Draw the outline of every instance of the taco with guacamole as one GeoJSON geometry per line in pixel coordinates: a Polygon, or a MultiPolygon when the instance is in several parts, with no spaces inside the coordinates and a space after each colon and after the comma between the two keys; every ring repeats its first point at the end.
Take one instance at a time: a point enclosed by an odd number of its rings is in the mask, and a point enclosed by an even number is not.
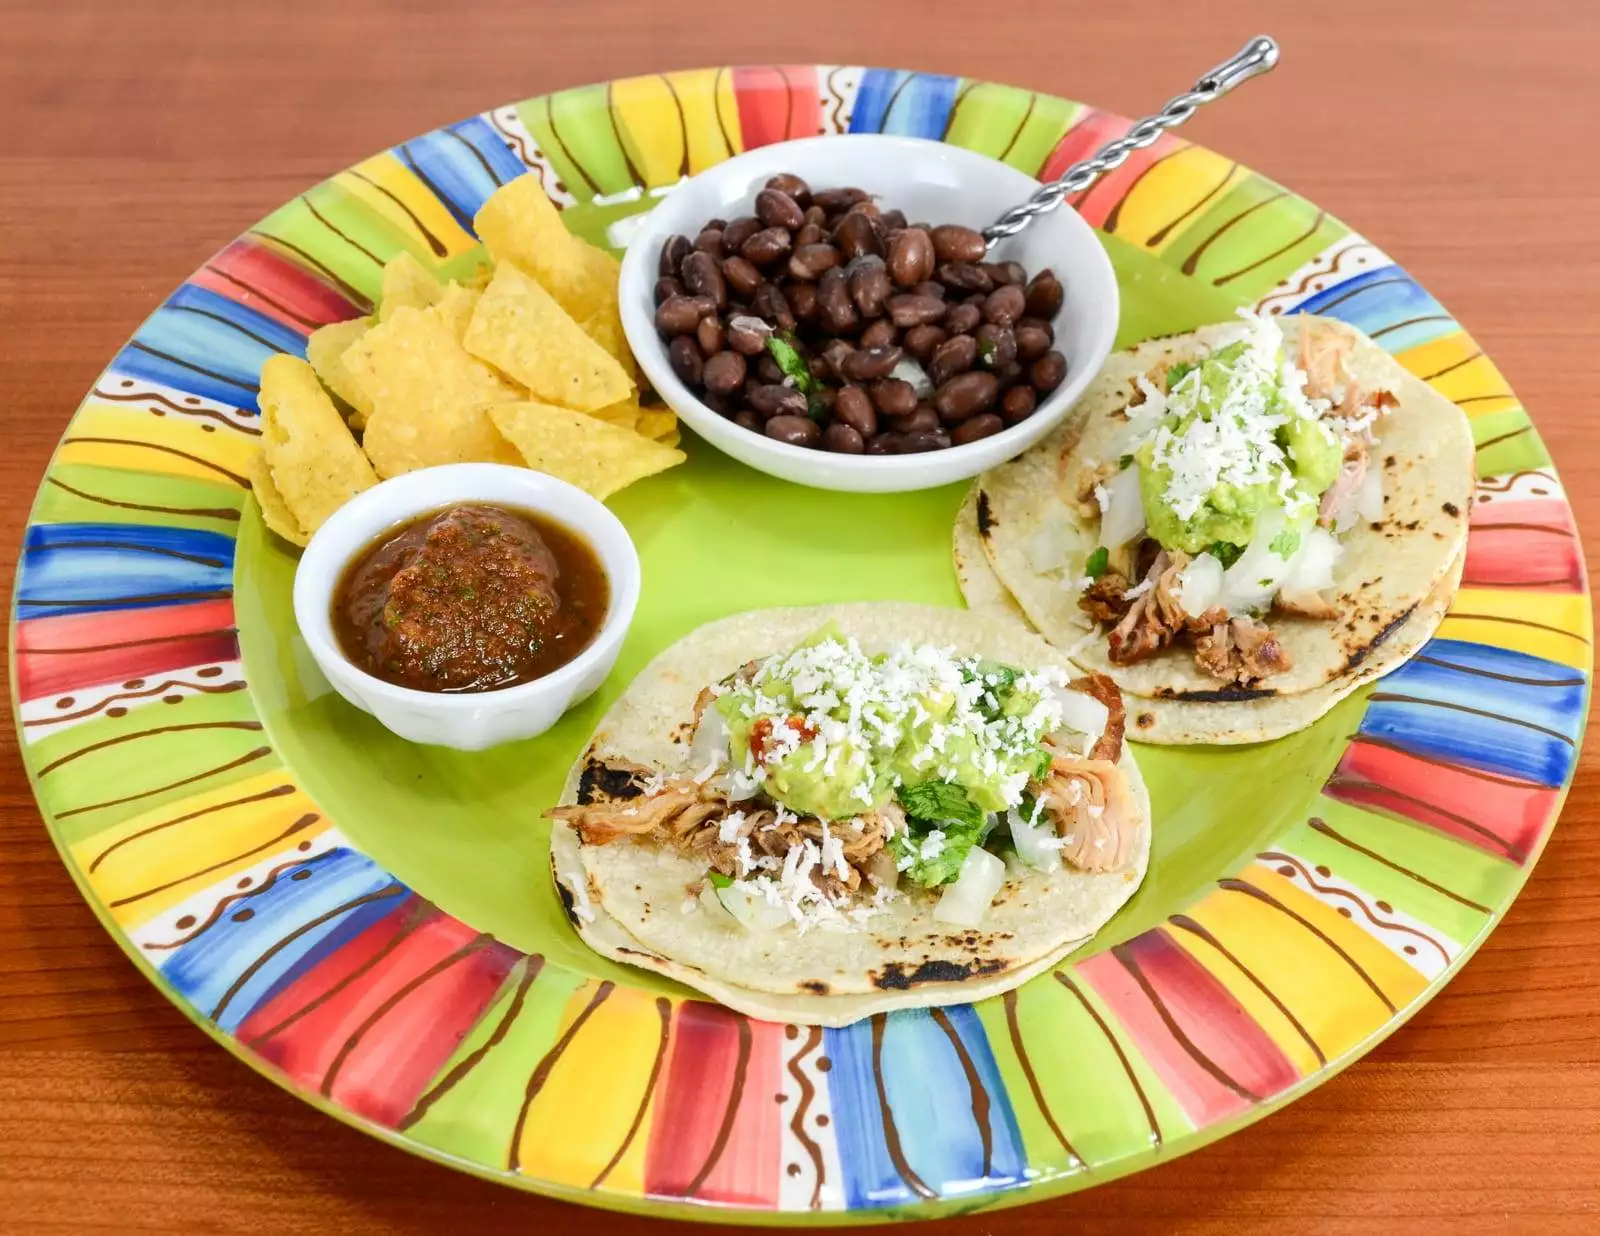
{"type": "Polygon", "coordinates": [[[597,952],[674,977],[749,1015],[804,1024],[840,1025],[889,1009],[971,1001],[1018,985],[1091,937],[1139,886],[1150,854],[1150,809],[1139,771],[1124,743],[1121,695],[1104,675],[1072,676],[1065,658],[1035,634],[967,612],[901,604],[864,604],[756,612],[712,623],[667,650],[640,674],[604,718],[551,815],[553,873],[573,927],[597,952]]]}
{"type": "MultiPolygon", "coordinates": [[[[1060,429],[1027,453],[979,478],[973,512],[983,553],[1000,585],[1035,628],[1087,669],[1107,675],[1131,698],[1209,706],[1217,728],[1251,729],[1233,724],[1252,703],[1305,695],[1307,708],[1283,708],[1275,733],[1303,727],[1359,682],[1398,666],[1435,630],[1458,584],[1473,483],[1473,445],[1465,416],[1362,334],[1339,322],[1307,316],[1276,319],[1244,314],[1242,320],[1150,342],[1114,356],[1060,429]]],[[[1205,741],[1206,723],[1188,728],[1191,741],[1205,741]]]]}

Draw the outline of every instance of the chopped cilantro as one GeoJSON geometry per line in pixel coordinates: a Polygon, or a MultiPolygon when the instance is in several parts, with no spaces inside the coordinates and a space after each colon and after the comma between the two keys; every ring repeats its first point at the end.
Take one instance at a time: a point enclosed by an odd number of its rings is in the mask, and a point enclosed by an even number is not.
{"type": "Polygon", "coordinates": [[[992,339],[980,339],[977,344],[977,352],[980,363],[987,366],[992,366],[995,362],[995,358],[997,351],[997,345],[992,339]]]}
{"type": "Polygon", "coordinates": [[[897,792],[898,799],[910,818],[927,823],[939,825],[962,824],[975,828],[982,827],[987,814],[972,801],[964,787],[958,784],[940,781],[928,781],[915,786],[901,786],[897,792]]]}
{"type": "Polygon", "coordinates": [[[790,340],[782,338],[776,332],[765,339],[766,347],[784,374],[793,379],[798,390],[808,396],[814,394],[820,385],[811,373],[808,365],[790,340]]]}
{"type": "Polygon", "coordinates": [[[1085,567],[1086,573],[1090,579],[1097,580],[1107,571],[1109,563],[1109,551],[1107,547],[1102,546],[1096,548],[1088,557],[1085,567]]]}
{"type": "Polygon", "coordinates": [[[1273,583],[1272,579],[1269,577],[1258,580],[1258,585],[1262,587],[1271,587],[1273,583]]]}
{"type": "Polygon", "coordinates": [[[719,872],[713,870],[708,872],[708,877],[713,886],[719,889],[730,887],[734,882],[732,878],[719,872]]]}
{"type": "Polygon", "coordinates": [[[1130,466],[1135,462],[1135,456],[1132,454],[1123,454],[1119,459],[1119,470],[1124,470],[1130,466]]]}
{"type": "MultiPolygon", "coordinates": [[[[1052,761],[1052,752],[1042,747],[1038,754],[1038,760],[1033,775],[1033,780],[1042,780],[1049,772],[1052,761]]],[[[1032,802],[1031,797],[1025,793],[1022,798],[1027,808],[1025,814],[1032,811],[1032,802]]]]}
{"type": "Polygon", "coordinates": [[[988,831],[988,818],[980,812],[977,823],[947,820],[931,825],[914,822],[909,829],[897,832],[890,840],[889,847],[898,867],[919,884],[930,888],[949,883],[958,877],[967,856],[975,845],[980,845],[988,831]],[[940,844],[933,847],[927,846],[934,830],[941,834],[940,844]]]}
{"type": "Polygon", "coordinates": [[[1231,567],[1243,553],[1243,549],[1230,543],[1219,541],[1212,545],[1209,552],[1220,561],[1224,568],[1231,567]]]}
{"type": "Polygon", "coordinates": [[[1183,377],[1199,367],[1195,362],[1181,362],[1170,367],[1166,374],[1166,385],[1169,392],[1183,377]]]}
{"type": "Polygon", "coordinates": [[[1285,527],[1273,538],[1269,545],[1270,551],[1285,559],[1289,558],[1299,549],[1302,537],[1299,531],[1293,527],[1285,527]]]}

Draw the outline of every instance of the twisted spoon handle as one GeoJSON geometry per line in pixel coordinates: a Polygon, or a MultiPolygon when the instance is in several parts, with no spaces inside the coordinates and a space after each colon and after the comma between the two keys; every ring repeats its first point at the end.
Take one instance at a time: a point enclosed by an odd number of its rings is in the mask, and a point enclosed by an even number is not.
{"type": "Polygon", "coordinates": [[[1190,90],[1168,101],[1159,113],[1137,121],[1125,135],[1106,144],[1088,158],[1071,166],[1060,178],[1039,188],[1027,201],[1007,211],[982,233],[992,249],[995,242],[1022,231],[1035,217],[1058,208],[1066,198],[1093,183],[1098,177],[1122,164],[1132,152],[1152,144],[1166,130],[1185,123],[1199,107],[1214,100],[1253,77],[1270,71],[1279,61],[1279,47],[1271,37],[1258,36],[1233,57],[1209,71],[1190,90]]]}

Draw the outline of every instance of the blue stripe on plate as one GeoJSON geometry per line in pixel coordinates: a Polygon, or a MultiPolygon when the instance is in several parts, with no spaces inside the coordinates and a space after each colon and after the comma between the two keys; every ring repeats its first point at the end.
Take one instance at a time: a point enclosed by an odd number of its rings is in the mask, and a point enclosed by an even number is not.
{"type": "Polygon", "coordinates": [[[1399,266],[1386,266],[1365,272],[1305,298],[1291,312],[1314,313],[1347,322],[1370,335],[1390,353],[1401,352],[1460,329],[1442,306],[1399,266]]]}
{"type": "Polygon", "coordinates": [[[493,192],[507,182],[529,172],[527,167],[516,157],[480,115],[394,147],[394,154],[421,178],[465,229],[472,231],[472,219],[493,192]]]}
{"type": "Polygon", "coordinates": [[[16,594],[18,618],[106,611],[168,604],[187,599],[231,594],[234,541],[224,535],[200,530],[140,525],[60,524],[33,526],[27,531],[16,594]]]}
{"type": "Polygon", "coordinates": [[[880,69],[868,69],[862,78],[853,108],[849,131],[853,133],[882,133],[938,139],[943,136],[957,92],[960,78],[931,74],[918,74],[880,69]]]}

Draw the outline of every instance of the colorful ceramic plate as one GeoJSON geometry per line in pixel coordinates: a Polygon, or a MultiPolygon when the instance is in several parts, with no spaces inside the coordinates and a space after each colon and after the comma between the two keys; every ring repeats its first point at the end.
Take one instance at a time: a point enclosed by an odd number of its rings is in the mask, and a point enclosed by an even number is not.
{"type": "Polygon", "coordinates": [[[1471,416],[1480,474],[1463,587],[1439,634],[1413,662],[1271,750],[1141,749],[1157,810],[1153,862],[1140,893],[1083,954],[1001,1000],[875,1019],[838,1032],[753,1022],[587,951],[568,927],[547,876],[543,810],[602,710],[654,652],[701,623],[744,608],[879,597],[959,605],[948,542],[962,487],[881,498],[800,490],[754,473],[691,440],[689,465],[629,489],[612,504],[639,543],[646,593],[622,660],[603,692],[541,739],[475,756],[405,745],[333,695],[312,669],[290,617],[291,554],[264,532],[244,491],[260,363],[276,350],[300,353],[311,328],[368,310],[384,260],[404,248],[446,273],[473,259],[469,220],[495,186],[532,171],[584,236],[621,247],[634,216],[683,177],[744,148],[815,133],[889,131],[961,143],[1048,179],[1127,125],[1119,116],[1008,86],[874,69],[789,66],[685,72],[591,86],[496,109],[386,151],[296,198],[218,254],[170,297],[113,360],[72,421],[37,498],[17,585],[12,643],[16,718],[41,807],[75,879],[120,944],[189,1016],[248,1063],[337,1117],[429,1158],[522,1187],[596,1205],[773,1222],[926,1215],[1050,1197],[1177,1156],[1260,1117],[1343,1068],[1436,993],[1504,913],[1545,843],[1576,761],[1591,666],[1591,611],[1574,526],[1544,447],[1494,364],[1407,271],[1323,211],[1225,157],[1166,135],[1076,202],[1102,234],[1123,285],[1122,343],[1223,318],[1240,306],[1326,313],[1362,327],[1471,416]]]}

